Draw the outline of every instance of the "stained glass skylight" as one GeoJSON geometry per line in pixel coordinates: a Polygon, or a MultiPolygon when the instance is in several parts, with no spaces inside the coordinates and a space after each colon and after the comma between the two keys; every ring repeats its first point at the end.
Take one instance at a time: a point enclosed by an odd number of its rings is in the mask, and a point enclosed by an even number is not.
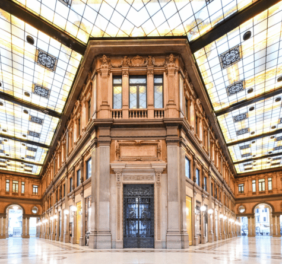
{"type": "Polygon", "coordinates": [[[12,171],[20,173],[28,174],[37,175],[39,174],[42,167],[42,166],[33,165],[28,163],[29,162],[22,162],[10,160],[5,159],[0,157],[0,168],[1,170],[12,171]]]}
{"type": "Polygon", "coordinates": [[[26,139],[31,141],[38,142],[43,144],[50,145],[52,139],[59,120],[59,119],[31,109],[0,99],[3,104],[0,108],[0,132],[3,136],[8,135],[20,139],[26,139]],[[31,117],[36,117],[42,119],[42,125],[31,121],[31,117]]]}
{"type": "Polygon", "coordinates": [[[261,170],[274,168],[282,166],[281,165],[281,163],[282,155],[277,155],[277,156],[269,158],[265,158],[254,160],[254,161],[237,164],[235,166],[237,173],[244,173],[252,171],[256,171],[261,170]]]}
{"type": "Polygon", "coordinates": [[[40,147],[25,143],[25,142],[16,141],[8,138],[0,137],[0,159],[3,158],[21,159],[24,162],[31,162],[43,164],[48,150],[49,149],[40,147]]]}
{"type": "Polygon", "coordinates": [[[48,22],[69,34],[78,40],[84,43],[88,42],[89,37],[118,37],[151,36],[174,36],[187,35],[189,42],[196,39],[210,30],[217,24],[227,18],[231,15],[245,8],[257,0],[169,0],[67,0],[13,0],[48,22]]]}
{"type": "Polygon", "coordinates": [[[218,120],[226,141],[227,143],[260,135],[277,130],[277,129],[282,128],[282,124],[280,122],[282,115],[282,107],[281,100],[277,100],[282,97],[282,92],[280,95],[274,96],[240,108],[219,116],[218,115],[218,120]],[[233,121],[240,115],[244,115],[245,119],[244,117],[241,121],[233,121]]]}
{"type": "Polygon", "coordinates": [[[12,95],[17,98],[55,111],[61,113],[63,109],[71,88],[73,81],[81,60],[82,56],[26,23],[0,9],[0,83],[1,81],[0,91],[12,95]],[[33,45],[27,41],[27,37],[34,41],[33,45]]]}
{"type": "Polygon", "coordinates": [[[281,33],[282,29],[281,25],[282,17],[282,1],[256,16],[220,38],[198,51],[194,54],[207,90],[215,111],[223,109],[243,100],[253,98],[268,92],[281,88],[282,84],[278,79],[282,74],[282,55],[281,48],[282,44],[281,33]]]}
{"type": "Polygon", "coordinates": [[[238,144],[231,146],[229,146],[229,150],[232,158],[234,162],[238,162],[246,160],[246,159],[262,157],[263,156],[273,154],[278,154],[282,153],[282,133],[278,134],[264,137],[248,141],[238,144]]]}

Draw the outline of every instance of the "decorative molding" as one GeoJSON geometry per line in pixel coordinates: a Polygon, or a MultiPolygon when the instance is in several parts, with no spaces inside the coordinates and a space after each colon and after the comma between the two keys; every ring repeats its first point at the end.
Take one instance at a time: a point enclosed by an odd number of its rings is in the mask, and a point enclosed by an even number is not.
{"type": "Polygon", "coordinates": [[[154,181],[154,175],[123,175],[123,181],[154,181]]]}

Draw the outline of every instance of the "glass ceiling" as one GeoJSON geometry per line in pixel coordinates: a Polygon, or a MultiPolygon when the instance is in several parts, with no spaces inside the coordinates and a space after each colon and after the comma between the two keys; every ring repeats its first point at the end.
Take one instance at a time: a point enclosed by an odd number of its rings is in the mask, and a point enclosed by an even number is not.
{"type": "MultiPolygon", "coordinates": [[[[282,166],[276,161],[274,165],[266,158],[258,159],[253,162],[248,162],[246,166],[243,160],[276,154],[278,158],[282,148],[280,134],[272,136],[264,135],[270,133],[282,128],[282,113],[281,108],[282,88],[282,40],[281,36],[282,30],[282,1],[239,26],[230,32],[193,54],[195,58],[211,101],[215,111],[224,110],[237,103],[258,97],[275,90],[281,89],[281,94],[276,95],[265,99],[262,97],[254,103],[245,103],[240,107],[222,114],[217,117],[227,144],[239,141],[237,145],[228,146],[232,158],[234,162],[242,162],[234,166],[239,173],[258,170],[282,166]],[[259,139],[255,138],[260,135],[259,139]]],[[[276,159],[271,156],[271,160],[276,159]]]]}
{"type": "Polygon", "coordinates": [[[20,173],[28,174],[37,175],[39,174],[42,167],[43,166],[39,166],[26,163],[17,161],[9,160],[1,158],[0,159],[0,169],[3,170],[12,171],[20,173]]]}
{"type": "Polygon", "coordinates": [[[48,22],[69,34],[78,40],[84,43],[88,42],[89,37],[124,37],[147,36],[174,36],[187,35],[189,41],[193,41],[213,28],[218,23],[224,20],[229,16],[245,8],[257,0],[169,0],[13,0],[48,22]]]}
{"type": "Polygon", "coordinates": [[[49,149],[36,146],[23,142],[13,140],[8,138],[0,137],[0,158],[7,157],[5,158],[9,157],[13,159],[20,159],[27,162],[33,162],[43,164],[48,150],[49,149]]]}
{"type": "MultiPolygon", "coordinates": [[[[4,11],[0,9],[0,91],[28,103],[53,110],[59,113],[63,111],[67,99],[83,55],[77,53],[33,27],[4,11]]],[[[59,119],[16,103],[0,99],[0,159],[3,163],[0,168],[6,170],[37,175],[40,173],[42,166],[38,166],[30,163],[41,164],[43,165],[49,148],[39,147],[31,142],[41,143],[47,146],[50,145],[59,121],[59,119]],[[30,143],[24,143],[26,139],[30,143]],[[23,160],[22,163],[16,160],[23,160]],[[18,140],[10,139],[14,138],[18,140]]]]}
{"type": "Polygon", "coordinates": [[[0,80],[1,84],[0,91],[11,95],[22,100],[51,109],[57,112],[61,113],[63,109],[72,85],[76,73],[81,60],[82,56],[41,32],[6,12],[0,9],[0,80]],[[42,65],[44,63],[43,56],[49,56],[54,60],[55,64],[54,68],[42,65]],[[26,39],[28,35],[33,38],[34,44],[29,44],[26,39]]]}

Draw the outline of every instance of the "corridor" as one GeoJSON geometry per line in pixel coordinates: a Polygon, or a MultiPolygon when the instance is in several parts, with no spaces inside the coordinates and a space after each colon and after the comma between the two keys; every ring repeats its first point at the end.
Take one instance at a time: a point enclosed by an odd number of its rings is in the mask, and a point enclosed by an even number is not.
{"type": "Polygon", "coordinates": [[[282,252],[281,238],[263,237],[252,238],[244,237],[240,237],[203,245],[193,246],[186,250],[161,250],[149,249],[95,250],[75,245],[49,241],[48,240],[32,238],[28,239],[14,238],[6,239],[0,241],[0,263],[27,264],[43,264],[47,263],[58,264],[72,263],[119,264],[170,264],[175,263],[179,264],[186,263],[198,263],[202,264],[209,263],[209,264],[216,263],[268,263],[282,263],[281,250],[282,252]]]}

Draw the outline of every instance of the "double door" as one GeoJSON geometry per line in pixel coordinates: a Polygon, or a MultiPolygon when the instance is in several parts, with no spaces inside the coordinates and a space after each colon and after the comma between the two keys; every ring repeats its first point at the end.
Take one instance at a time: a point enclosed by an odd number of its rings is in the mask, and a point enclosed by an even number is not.
{"type": "Polygon", "coordinates": [[[124,248],[154,248],[154,185],[124,185],[124,248]]]}

